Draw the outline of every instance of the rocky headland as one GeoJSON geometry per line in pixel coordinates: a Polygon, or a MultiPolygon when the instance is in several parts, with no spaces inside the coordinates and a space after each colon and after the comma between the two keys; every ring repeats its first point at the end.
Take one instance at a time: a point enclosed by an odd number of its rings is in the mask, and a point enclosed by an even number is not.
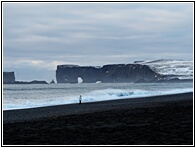
{"type": "Polygon", "coordinates": [[[155,72],[145,65],[135,64],[115,64],[111,65],[105,65],[102,67],[85,66],[71,65],[58,65],[57,68],[56,73],[56,77],[57,83],[78,83],[78,78],[81,78],[83,81],[83,83],[94,83],[98,82],[107,83],[118,83],[129,82],[133,82],[137,81],[141,79],[147,81],[157,80],[162,77],[161,76],[161,75],[155,72]]]}
{"type": "Polygon", "coordinates": [[[15,78],[15,73],[13,72],[3,72],[3,84],[49,84],[45,81],[40,81],[36,80],[30,81],[26,82],[28,81],[16,81],[15,78]]]}
{"type": "MultiPolygon", "coordinates": [[[[193,82],[193,69],[191,61],[156,60],[157,61],[147,61],[149,62],[141,61],[136,61],[132,64],[117,64],[103,65],[102,67],[94,66],[90,66],[68,65],[57,65],[56,76],[56,82],[59,83],[151,83],[176,82],[193,82]]],[[[3,72],[3,83],[6,84],[49,84],[45,81],[39,81],[35,80],[30,82],[16,81],[15,78],[14,72],[3,72]]],[[[55,83],[54,80],[49,83],[55,83]]]]}
{"type": "Polygon", "coordinates": [[[57,68],[56,73],[56,77],[57,83],[78,83],[78,78],[82,80],[82,83],[99,83],[97,82],[106,83],[128,83],[132,82],[137,83],[147,83],[168,82],[183,82],[192,81],[192,79],[182,80],[172,76],[174,75],[164,75],[157,72],[151,68],[147,65],[139,64],[133,63],[135,64],[121,64],[105,65],[102,67],[85,66],[71,65],[58,65],[57,68]]]}

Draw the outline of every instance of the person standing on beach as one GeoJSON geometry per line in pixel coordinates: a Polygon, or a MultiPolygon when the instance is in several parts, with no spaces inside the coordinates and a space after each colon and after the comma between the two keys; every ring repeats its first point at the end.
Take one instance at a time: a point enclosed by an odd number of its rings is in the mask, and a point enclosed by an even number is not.
{"type": "Polygon", "coordinates": [[[79,104],[81,104],[82,100],[82,96],[80,94],[79,100],[79,104]]]}

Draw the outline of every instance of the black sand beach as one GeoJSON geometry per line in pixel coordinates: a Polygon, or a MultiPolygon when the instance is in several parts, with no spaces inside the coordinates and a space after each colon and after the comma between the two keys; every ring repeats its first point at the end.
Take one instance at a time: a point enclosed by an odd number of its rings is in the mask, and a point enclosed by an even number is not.
{"type": "Polygon", "coordinates": [[[27,109],[3,111],[3,145],[193,145],[193,93],[184,93],[182,94],[170,95],[120,100],[106,101],[90,103],[63,105],[48,107],[43,107],[31,109],[27,109]]]}

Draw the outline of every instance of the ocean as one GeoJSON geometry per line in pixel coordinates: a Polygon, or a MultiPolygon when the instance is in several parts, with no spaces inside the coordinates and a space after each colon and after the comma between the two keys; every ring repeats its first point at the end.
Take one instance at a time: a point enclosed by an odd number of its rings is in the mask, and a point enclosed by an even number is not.
{"type": "Polygon", "coordinates": [[[186,83],[95,83],[61,84],[3,84],[3,110],[8,110],[30,108],[58,105],[67,104],[78,103],[80,94],[82,97],[82,103],[88,102],[92,102],[117,99],[134,98],[150,96],[164,95],[169,94],[173,94],[189,92],[193,92],[193,83],[188,82],[186,83]]]}

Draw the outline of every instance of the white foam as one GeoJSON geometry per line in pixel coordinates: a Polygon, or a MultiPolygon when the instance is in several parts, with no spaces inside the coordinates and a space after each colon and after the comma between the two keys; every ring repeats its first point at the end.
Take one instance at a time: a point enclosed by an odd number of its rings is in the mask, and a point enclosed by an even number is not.
{"type": "Polygon", "coordinates": [[[188,88],[184,89],[176,89],[172,90],[158,91],[151,91],[136,89],[130,90],[112,89],[97,90],[90,93],[83,97],[84,98],[83,101],[86,102],[98,101],[111,100],[123,98],[135,98],[149,96],[165,95],[170,94],[175,94],[180,93],[191,92],[194,90],[191,88],[188,88]]]}
{"type": "Polygon", "coordinates": [[[83,81],[84,80],[80,77],[78,77],[78,83],[82,83],[83,81]]]}
{"type": "MultiPolygon", "coordinates": [[[[99,101],[110,100],[126,98],[135,98],[149,96],[164,95],[169,94],[173,94],[189,92],[193,92],[193,89],[191,88],[178,88],[180,89],[176,89],[170,90],[172,89],[157,91],[153,91],[137,89],[105,89],[90,91],[92,92],[82,94],[82,102],[92,102],[99,101]]],[[[56,105],[67,104],[78,103],[78,96],[74,95],[76,96],[68,96],[55,98],[37,99],[25,99],[27,98],[19,99],[14,99],[4,100],[3,103],[3,110],[19,109],[26,108],[31,108],[45,106],[51,106],[56,105]]]]}

